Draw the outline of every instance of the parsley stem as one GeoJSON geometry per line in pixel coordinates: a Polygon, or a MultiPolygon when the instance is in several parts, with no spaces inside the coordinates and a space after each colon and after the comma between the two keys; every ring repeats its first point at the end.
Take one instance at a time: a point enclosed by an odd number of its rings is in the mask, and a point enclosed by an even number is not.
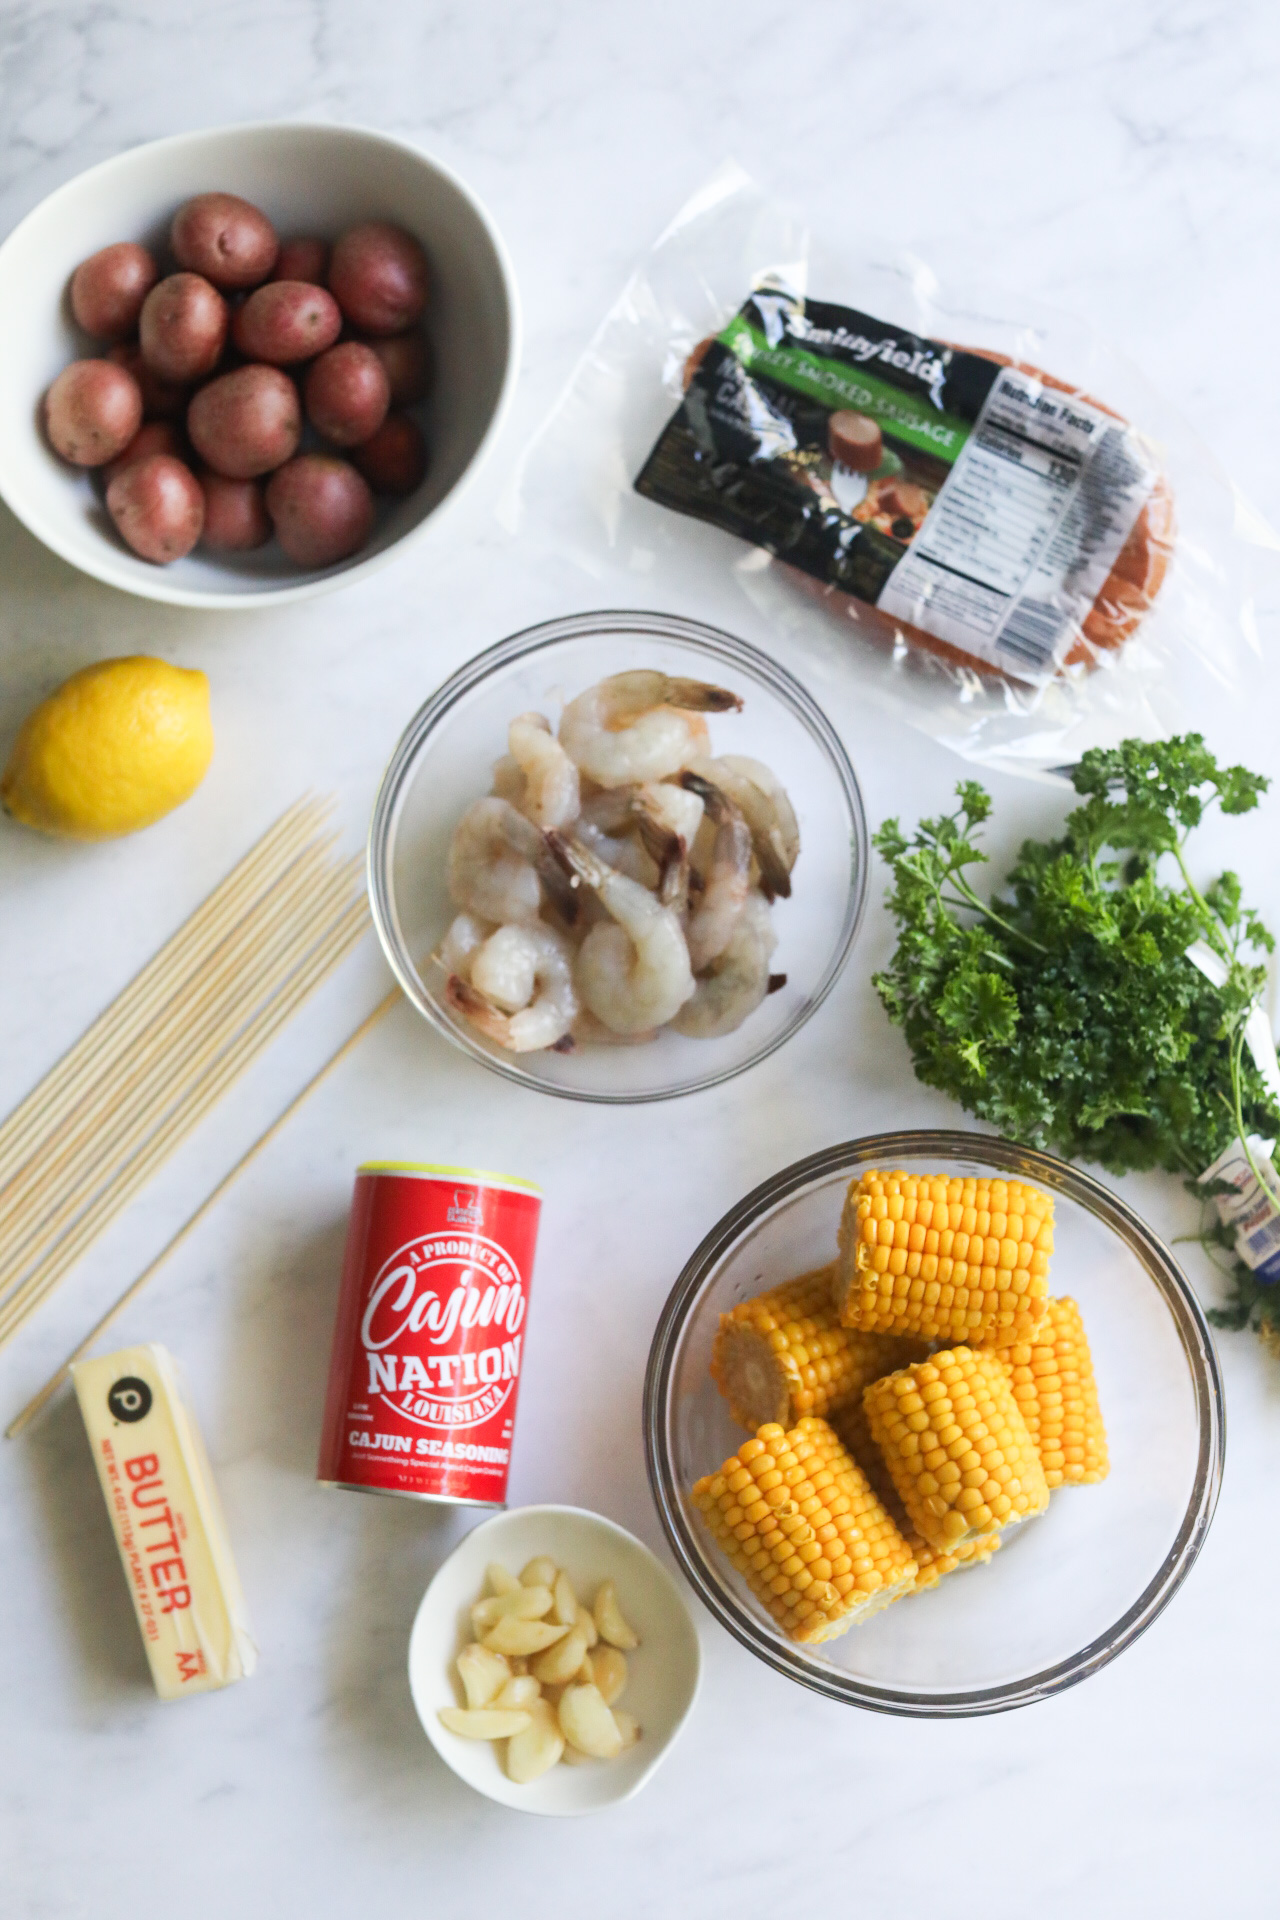
{"type": "Polygon", "coordinates": [[[1271,1184],[1264,1176],[1256,1161],[1250,1142],[1245,1133],[1242,1106],[1241,1078],[1240,1073],[1245,1036],[1245,1015],[1240,1021],[1232,1041],[1230,1052],[1230,1073],[1236,1130],[1251,1170],[1261,1192],[1266,1196],[1272,1192],[1271,1184]]]}
{"type": "Polygon", "coordinates": [[[1018,939],[1038,953],[1048,956],[1049,949],[1007,921],[980,899],[958,871],[953,869],[948,877],[961,893],[964,899],[956,905],[966,904],[974,910],[979,912],[1013,938],[1018,939]]]}
{"type": "Polygon", "coordinates": [[[1210,943],[1229,966],[1234,963],[1234,953],[1228,946],[1223,936],[1221,922],[1193,882],[1183,856],[1181,844],[1175,844],[1172,850],[1180,870],[1186,888],[1196,907],[1203,926],[1210,943]]]}

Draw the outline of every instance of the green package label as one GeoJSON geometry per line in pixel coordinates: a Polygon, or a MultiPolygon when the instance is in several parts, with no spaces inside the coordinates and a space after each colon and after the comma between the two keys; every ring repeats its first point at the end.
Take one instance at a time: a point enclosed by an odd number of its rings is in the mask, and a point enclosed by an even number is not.
{"type": "MultiPolygon", "coordinates": [[[[894,437],[949,464],[954,463],[971,431],[971,423],[915,397],[861,369],[794,345],[771,346],[762,330],[739,313],[717,337],[753,375],[761,374],[825,406],[855,410],[879,421],[894,437]]],[[[910,356],[898,350],[904,364],[910,356]]]]}

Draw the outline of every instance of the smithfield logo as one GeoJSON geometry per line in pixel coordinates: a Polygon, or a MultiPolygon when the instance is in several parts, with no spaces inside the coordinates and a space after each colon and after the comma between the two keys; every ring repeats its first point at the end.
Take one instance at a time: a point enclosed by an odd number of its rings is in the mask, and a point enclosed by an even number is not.
{"type": "Polygon", "coordinates": [[[522,1277],[504,1248],[482,1235],[457,1236],[438,1232],[406,1243],[384,1262],[370,1288],[359,1330],[368,1365],[367,1392],[414,1425],[455,1430],[489,1420],[512,1394],[518,1381],[527,1297],[522,1277]]]}
{"type": "Polygon", "coordinates": [[[478,1193],[464,1190],[455,1190],[452,1204],[447,1209],[446,1217],[449,1224],[479,1226],[482,1221],[482,1211],[478,1193]]]}

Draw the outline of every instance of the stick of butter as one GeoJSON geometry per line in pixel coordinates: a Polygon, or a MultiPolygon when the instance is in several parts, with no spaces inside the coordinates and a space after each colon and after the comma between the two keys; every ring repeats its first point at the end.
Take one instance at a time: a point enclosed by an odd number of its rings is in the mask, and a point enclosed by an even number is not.
{"type": "Polygon", "coordinates": [[[174,1359],[163,1346],[149,1343],[74,1365],[71,1372],[159,1697],[166,1700],[223,1687],[253,1672],[257,1650],[249,1629],[242,1592],[231,1554],[222,1510],[201,1436],[185,1403],[174,1359]]]}

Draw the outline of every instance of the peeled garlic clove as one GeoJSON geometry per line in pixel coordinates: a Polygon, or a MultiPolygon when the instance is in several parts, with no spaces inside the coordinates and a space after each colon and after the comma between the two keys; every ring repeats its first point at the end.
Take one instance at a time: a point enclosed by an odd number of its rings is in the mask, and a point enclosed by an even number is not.
{"type": "Polygon", "coordinates": [[[593,1648],[598,1644],[599,1634],[594,1617],[587,1608],[579,1605],[576,1617],[576,1625],[584,1632],[588,1649],[593,1648]]]}
{"type": "Polygon", "coordinates": [[[490,1595],[499,1596],[520,1588],[521,1582],[500,1563],[494,1561],[486,1567],[486,1580],[490,1595]]]}
{"type": "Polygon", "coordinates": [[[507,1738],[524,1732],[532,1721],[528,1711],[512,1711],[488,1709],[471,1710],[454,1707],[441,1710],[439,1716],[442,1723],[452,1732],[462,1737],[477,1740],[493,1740],[507,1738]]]}
{"type": "Polygon", "coordinates": [[[614,1709],[613,1716],[624,1750],[637,1743],[641,1736],[641,1727],[636,1717],[624,1709],[614,1709]]]}
{"type": "Polygon", "coordinates": [[[538,1587],[553,1588],[557,1577],[557,1569],[553,1560],[547,1556],[538,1556],[531,1560],[522,1571],[520,1578],[522,1584],[527,1587],[538,1587]]]}
{"type": "Polygon", "coordinates": [[[585,1639],[577,1629],[568,1630],[563,1639],[540,1656],[530,1670],[540,1682],[547,1684],[560,1684],[572,1679],[582,1665],[586,1652],[585,1639]]]}
{"type": "Polygon", "coordinates": [[[525,1657],[542,1652],[569,1633],[568,1627],[538,1619],[502,1618],[482,1638],[483,1645],[498,1653],[525,1657]]]}
{"type": "Polygon", "coordinates": [[[507,1775],[518,1784],[530,1784],[556,1764],[564,1751],[565,1742],[554,1712],[541,1701],[530,1711],[528,1728],[509,1739],[506,1752],[507,1775]]]}
{"type": "Polygon", "coordinates": [[[615,1583],[609,1580],[601,1586],[596,1594],[593,1609],[594,1618],[601,1638],[609,1644],[623,1651],[631,1651],[640,1644],[638,1636],[627,1622],[619,1607],[615,1583]]]}
{"type": "Polygon", "coordinates": [[[612,1646],[599,1646],[590,1657],[593,1681],[599,1690],[607,1705],[612,1706],[622,1693],[627,1683],[628,1671],[626,1657],[612,1646]]]}
{"type": "Polygon", "coordinates": [[[540,1702],[541,1690],[539,1682],[530,1675],[512,1676],[489,1704],[498,1709],[527,1710],[535,1703],[540,1702]]]}
{"type": "Polygon", "coordinates": [[[597,1764],[592,1756],[587,1755],[566,1742],[561,1755],[562,1762],[571,1766],[587,1766],[597,1764]]]}
{"type": "Polygon", "coordinates": [[[463,1686],[468,1709],[478,1709],[488,1706],[511,1678],[507,1662],[503,1656],[477,1643],[472,1643],[457,1657],[456,1666],[463,1686]]]}
{"type": "Polygon", "coordinates": [[[553,1615],[558,1621],[571,1626],[576,1623],[578,1612],[578,1602],[571,1582],[567,1574],[562,1571],[556,1577],[553,1590],[554,1594],[553,1615]]]}
{"type": "Polygon", "coordinates": [[[559,1723],[566,1740],[582,1752],[594,1758],[611,1759],[621,1751],[622,1739],[612,1713],[595,1685],[572,1685],[565,1688],[558,1706],[559,1723]]]}
{"type": "Polygon", "coordinates": [[[504,1594],[484,1598],[471,1607],[472,1628],[479,1636],[504,1618],[537,1619],[549,1613],[552,1607],[552,1592],[546,1586],[528,1587],[518,1584],[504,1594]]]}

